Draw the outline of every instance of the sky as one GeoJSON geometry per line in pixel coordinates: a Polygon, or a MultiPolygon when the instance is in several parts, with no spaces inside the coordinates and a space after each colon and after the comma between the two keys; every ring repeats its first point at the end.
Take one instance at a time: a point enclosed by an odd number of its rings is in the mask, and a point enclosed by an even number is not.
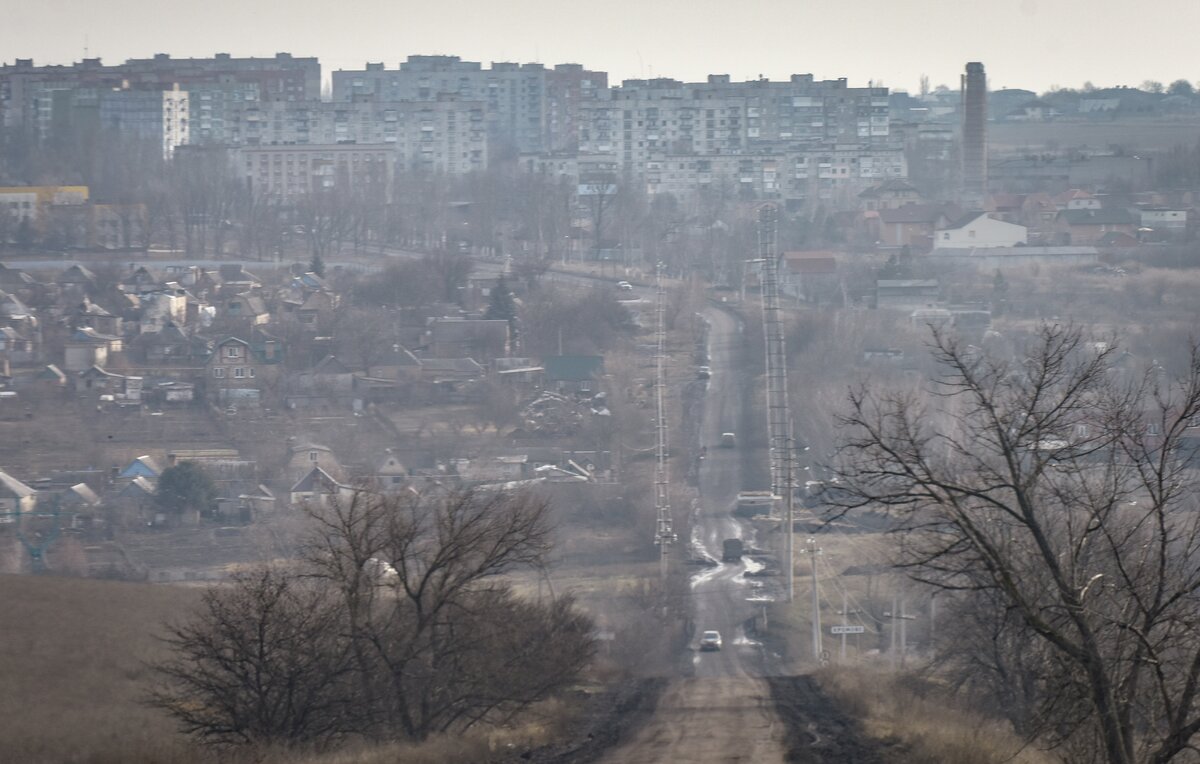
{"type": "Polygon", "coordinates": [[[1040,91],[1056,86],[1139,84],[1144,81],[1200,80],[1193,30],[1200,28],[1200,1],[1158,0],[1138,4],[1120,0],[621,0],[177,0],[0,0],[0,63],[30,57],[37,63],[70,63],[87,55],[112,63],[162,52],[181,57],[227,52],[235,56],[272,55],[278,51],[319,57],[324,71],[361,68],[366,61],[382,61],[391,69],[410,54],[451,54],[478,61],[571,62],[610,72],[610,85],[626,78],[663,76],[696,81],[711,73],[728,73],[736,80],[810,73],[823,80],[846,76],[854,87],[872,82],[895,89],[917,90],[921,75],[955,88],[966,61],[983,61],[992,88],[1019,87],[1040,91]]]}

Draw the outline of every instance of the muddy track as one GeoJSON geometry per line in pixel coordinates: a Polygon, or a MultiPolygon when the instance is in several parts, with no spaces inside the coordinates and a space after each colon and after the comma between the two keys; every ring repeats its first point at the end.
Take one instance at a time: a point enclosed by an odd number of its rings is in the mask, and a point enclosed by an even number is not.
{"type": "Polygon", "coordinates": [[[858,764],[884,764],[897,758],[898,750],[887,744],[867,737],[858,721],[839,710],[810,675],[771,677],[766,678],[775,708],[786,727],[786,761],[804,764],[841,764],[847,762],[858,764]]]}
{"type": "Polygon", "coordinates": [[[668,683],[665,678],[649,678],[629,682],[609,691],[592,696],[586,702],[579,721],[568,737],[568,742],[521,752],[499,760],[506,763],[531,762],[538,764],[588,764],[595,761],[633,736],[647,719],[651,717],[668,683]]]}

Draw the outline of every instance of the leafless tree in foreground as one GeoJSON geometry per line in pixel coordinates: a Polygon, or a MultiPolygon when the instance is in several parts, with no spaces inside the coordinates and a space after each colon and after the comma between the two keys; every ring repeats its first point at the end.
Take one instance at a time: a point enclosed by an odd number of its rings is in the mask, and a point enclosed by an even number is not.
{"type": "Polygon", "coordinates": [[[304,560],[288,571],[268,570],[236,579],[232,586],[210,590],[200,613],[189,624],[171,629],[168,643],[175,648],[175,658],[157,668],[163,683],[150,702],[176,717],[184,731],[214,744],[325,745],[351,735],[380,740],[417,739],[483,722],[501,723],[575,681],[593,656],[592,624],[568,596],[538,602],[519,596],[500,576],[522,567],[543,565],[551,545],[547,503],[531,496],[498,492],[392,496],[359,491],[310,510],[311,526],[304,560]]]}
{"type": "Polygon", "coordinates": [[[1079,329],[1047,325],[1019,358],[991,358],[943,333],[934,333],[933,352],[942,372],[925,398],[860,388],[850,394],[839,472],[852,499],[840,511],[869,506],[890,511],[898,532],[900,561],[916,579],[957,592],[956,599],[998,612],[988,628],[1005,637],[979,646],[980,653],[998,650],[1011,666],[1039,655],[1038,677],[1010,698],[1030,703],[1043,739],[1068,751],[1093,750],[1097,759],[1115,763],[1172,761],[1192,751],[1200,725],[1200,511],[1197,506],[1195,424],[1200,413],[1200,350],[1193,348],[1186,376],[1171,383],[1155,367],[1129,378],[1113,370],[1118,351],[1110,345],[1087,342],[1079,329]]]}
{"type": "Polygon", "coordinates": [[[393,497],[361,492],[313,513],[315,527],[306,554],[315,574],[336,590],[344,603],[346,622],[358,668],[362,706],[378,736],[423,739],[431,734],[484,721],[501,721],[574,681],[593,656],[592,624],[567,596],[548,603],[524,601],[500,577],[517,569],[544,566],[550,550],[549,505],[536,496],[493,491],[393,497]]]}
{"type": "Polygon", "coordinates": [[[340,604],[319,589],[281,570],[267,569],[237,577],[229,588],[214,588],[206,593],[200,613],[186,624],[171,627],[166,641],[174,650],[175,658],[156,667],[162,683],[149,702],[171,714],[183,730],[209,744],[328,744],[356,730],[358,725],[353,695],[348,690],[353,668],[349,641],[342,635],[340,604]]]}

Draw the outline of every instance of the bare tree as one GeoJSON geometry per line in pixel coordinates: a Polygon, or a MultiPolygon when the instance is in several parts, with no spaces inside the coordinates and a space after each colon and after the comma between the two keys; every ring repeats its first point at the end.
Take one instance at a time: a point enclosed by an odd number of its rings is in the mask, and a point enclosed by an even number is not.
{"type": "Polygon", "coordinates": [[[1200,513],[1196,505],[1195,446],[1188,429],[1200,413],[1200,352],[1194,347],[1185,377],[1169,383],[1157,367],[1131,379],[1114,372],[1115,345],[1087,341],[1080,329],[1046,325],[1025,351],[1010,359],[991,357],[936,331],[932,351],[942,370],[927,397],[859,389],[851,393],[839,474],[853,499],[847,505],[887,509],[899,534],[899,561],[914,578],[1012,615],[1005,628],[1020,628],[1011,650],[1042,651],[1039,682],[1027,689],[1050,742],[1093,749],[1107,762],[1168,762],[1191,749],[1200,725],[1200,513]]]}
{"type": "Polygon", "coordinates": [[[520,600],[499,577],[516,569],[543,566],[550,549],[549,505],[533,495],[492,492],[468,492],[421,496],[384,496],[360,492],[311,513],[317,528],[308,542],[307,556],[315,572],[341,594],[358,669],[363,712],[369,715],[380,736],[423,739],[432,733],[490,720],[504,720],[573,680],[592,657],[591,623],[566,599],[546,604],[520,600]]]}
{"type": "Polygon", "coordinates": [[[354,731],[358,724],[353,694],[346,690],[353,670],[348,641],[341,636],[342,605],[324,592],[283,571],[268,568],[237,576],[230,587],[210,589],[205,595],[201,612],[188,623],[170,628],[166,643],[175,650],[175,658],[156,667],[161,684],[148,702],[170,714],[185,732],[208,744],[329,744],[354,731]]]}

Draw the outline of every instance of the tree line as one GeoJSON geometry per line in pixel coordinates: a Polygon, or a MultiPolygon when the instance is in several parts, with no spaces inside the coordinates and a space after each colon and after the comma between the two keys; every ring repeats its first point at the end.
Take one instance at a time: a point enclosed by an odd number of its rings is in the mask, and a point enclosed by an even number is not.
{"type": "Polygon", "coordinates": [[[941,594],[939,607],[949,609],[950,634],[936,646],[937,668],[1009,721],[1028,739],[1058,751],[1067,761],[1156,762],[1191,760],[1200,724],[1200,515],[1197,478],[1200,413],[1200,349],[1194,346],[1182,375],[1174,379],[1154,363],[1140,371],[1123,369],[1116,342],[1091,340],[1076,326],[1045,325],[1029,343],[1010,354],[986,353],[941,330],[933,333],[932,352],[940,370],[924,394],[858,386],[841,421],[844,438],[836,471],[847,492],[832,514],[886,511],[898,542],[897,564],[915,580],[941,594]]]}
{"type": "Polygon", "coordinates": [[[477,491],[387,495],[357,490],[321,505],[311,504],[299,561],[240,574],[228,586],[210,589],[192,619],[170,627],[166,639],[175,657],[155,667],[160,682],[148,702],[171,715],[185,732],[210,745],[302,745],[326,748],[348,740],[423,740],[433,734],[505,722],[576,681],[594,655],[593,625],[568,596],[533,599],[519,594],[507,575],[522,570],[542,570],[551,551],[550,504],[531,494],[477,491]]]}

